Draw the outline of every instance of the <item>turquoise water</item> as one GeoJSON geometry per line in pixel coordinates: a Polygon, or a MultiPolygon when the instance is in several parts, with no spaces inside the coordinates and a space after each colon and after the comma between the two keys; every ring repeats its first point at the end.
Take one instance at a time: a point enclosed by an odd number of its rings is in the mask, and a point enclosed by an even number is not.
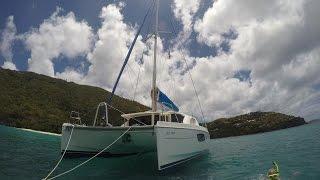
{"type": "MultiPolygon", "coordinates": [[[[281,179],[320,179],[320,123],[315,123],[294,128],[254,135],[217,139],[210,141],[210,153],[202,157],[193,160],[181,166],[162,172],[155,171],[155,162],[151,154],[147,156],[136,156],[120,158],[98,158],[84,166],[69,174],[57,179],[169,179],[171,180],[180,179],[265,179],[265,174],[271,166],[273,160],[278,161],[281,179]]],[[[57,161],[59,157],[60,141],[60,137],[56,136],[30,132],[19,129],[2,126],[0,126],[0,179],[39,179],[45,177],[57,161]]],[[[72,167],[85,160],[86,158],[80,159],[64,159],[61,165],[57,170],[57,174],[72,167]]]]}

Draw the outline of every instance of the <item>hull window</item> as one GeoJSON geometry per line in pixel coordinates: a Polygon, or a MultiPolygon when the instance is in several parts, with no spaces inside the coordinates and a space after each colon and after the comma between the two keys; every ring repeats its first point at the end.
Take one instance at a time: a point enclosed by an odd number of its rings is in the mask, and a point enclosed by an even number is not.
{"type": "Polygon", "coordinates": [[[199,142],[205,141],[205,135],[203,134],[197,134],[197,138],[199,142]]]}

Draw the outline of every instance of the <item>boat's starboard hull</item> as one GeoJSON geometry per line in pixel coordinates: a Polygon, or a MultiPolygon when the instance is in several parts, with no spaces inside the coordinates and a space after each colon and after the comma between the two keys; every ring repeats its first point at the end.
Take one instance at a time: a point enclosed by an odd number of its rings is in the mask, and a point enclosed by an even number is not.
{"type": "Polygon", "coordinates": [[[161,170],[177,165],[197,157],[207,152],[208,148],[209,133],[206,129],[200,126],[194,126],[186,124],[176,123],[159,122],[155,128],[156,134],[158,165],[158,169],[161,170]]]}

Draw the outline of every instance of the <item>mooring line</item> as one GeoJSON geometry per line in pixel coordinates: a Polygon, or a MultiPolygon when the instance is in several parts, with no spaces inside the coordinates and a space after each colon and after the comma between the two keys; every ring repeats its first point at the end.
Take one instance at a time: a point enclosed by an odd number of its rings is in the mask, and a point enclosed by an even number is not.
{"type": "Polygon", "coordinates": [[[53,173],[61,162],[66,152],[68,147],[71,140],[72,134],[73,134],[74,126],[75,125],[72,125],[72,129],[68,140],[67,145],[61,157],[56,165],[51,171],[44,179],[45,180],[47,180],[49,176],[53,173]]]}
{"type": "MultiPolygon", "coordinates": [[[[78,168],[87,163],[102,153],[109,148],[114,144],[130,130],[133,126],[130,126],[128,129],[115,140],[110,144],[102,150],[90,158],[74,167],[66,171],[55,176],[51,178],[47,178],[49,177],[49,175],[44,179],[47,180],[51,180],[56,178],[73,171],[78,168]]],[[[53,169],[53,171],[48,174],[50,174],[54,171],[53,169]]],[[[58,165],[59,164],[55,165],[58,166],[58,165]]]]}

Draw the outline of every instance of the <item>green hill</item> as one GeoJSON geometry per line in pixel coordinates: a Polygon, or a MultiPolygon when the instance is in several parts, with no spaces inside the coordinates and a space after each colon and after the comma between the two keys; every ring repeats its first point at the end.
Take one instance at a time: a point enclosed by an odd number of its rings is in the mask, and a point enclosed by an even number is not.
{"type": "MultiPolygon", "coordinates": [[[[0,123],[8,126],[21,127],[50,132],[60,133],[62,123],[70,120],[69,116],[71,111],[79,111],[82,118],[82,123],[92,124],[96,108],[99,102],[105,101],[110,94],[111,93],[101,88],[77,84],[30,72],[13,71],[0,68],[0,123]]],[[[143,111],[149,108],[136,102],[116,96],[114,96],[112,105],[125,113],[143,111]]],[[[111,123],[115,125],[119,125],[122,124],[119,113],[113,110],[109,110],[109,115],[111,123]]]]}
{"type": "Polygon", "coordinates": [[[211,139],[212,138],[217,138],[233,136],[237,136],[265,132],[282,129],[288,128],[301,125],[306,124],[305,120],[300,117],[296,117],[279,113],[273,112],[253,112],[246,114],[237,116],[229,118],[224,118],[218,119],[207,124],[211,139]]]}
{"type": "MultiPolygon", "coordinates": [[[[0,68],[0,124],[17,127],[29,128],[31,129],[57,133],[60,133],[62,123],[70,121],[70,112],[74,110],[79,112],[82,118],[82,122],[88,125],[92,124],[96,108],[99,102],[104,102],[111,93],[101,88],[91,86],[81,85],[30,72],[13,71],[0,68]]],[[[234,136],[244,135],[281,129],[295,126],[305,124],[304,118],[285,115],[280,113],[268,112],[255,112],[230,118],[222,118],[208,123],[208,128],[211,138],[234,136]]],[[[114,96],[112,105],[123,112],[128,113],[148,110],[149,108],[138,103],[118,96],[114,96]]],[[[119,125],[123,123],[120,119],[120,113],[111,109],[109,112],[109,118],[112,125],[119,125]]]]}

